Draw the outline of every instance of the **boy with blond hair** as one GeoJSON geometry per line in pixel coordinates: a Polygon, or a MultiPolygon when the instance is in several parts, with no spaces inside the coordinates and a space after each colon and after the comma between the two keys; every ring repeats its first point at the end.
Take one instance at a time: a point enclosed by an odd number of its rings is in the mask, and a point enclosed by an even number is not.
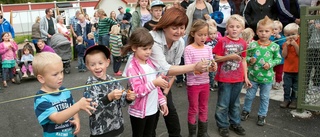
{"type": "Polygon", "coordinates": [[[294,109],[297,107],[297,101],[298,81],[298,72],[299,56],[299,52],[300,40],[298,31],[299,27],[299,25],[295,23],[291,23],[284,27],[284,34],[287,38],[287,41],[283,44],[283,48],[282,53],[284,60],[284,64],[283,69],[284,75],[283,80],[284,78],[284,86],[283,84],[284,92],[284,100],[280,105],[280,107],[284,108],[288,107],[294,109]]]}
{"type": "Polygon", "coordinates": [[[267,115],[269,103],[269,96],[273,81],[274,77],[273,67],[281,63],[281,56],[279,53],[279,45],[269,40],[271,35],[273,34],[273,29],[274,29],[272,20],[266,16],[264,19],[260,20],[257,24],[257,34],[259,38],[257,41],[251,43],[248,48],[247,55],[248,55],[246,59],[249,65],[248,68],[248,76],[252,86],[247,89],[243,110],[241,116],[241,120],[245,121],[249,116],[250,111],[251,113],[251,108],[254,97],[255,98],[258,87],[260,90],[260,105],[259,107],[257,125],[262,126],[265,124],[265,119],[267,115]]]}
{"type": "Polygon", "coordinates": [[[240,122],[240,103],[239,98],[244,82],[245,82],[247,86],[251,86],[250,82],[247,77],[247,73],[246,52],[247,46],[246,41],[240,38],[240,35],[245,26],[244,18],[239,15],[234,14],[227,20],[226,25],[227,36],[223,37],[219,39],[217,44],[213,50],[218,67],[217,73],[214,80],[218,82],[218,98],[216,108],[215,116],[217,125],[219,129],[219,134],[224,137],[229,137],[229,132],[228,128],[234,132],[239,135],[245,135],[245,130],[241,127],[240,122]]]}
{"type": "MultiPolygon", "coordinates": [[[[33,61],[33,70],[36,77],[41,84],[41,89],[36,93],[37,97],[34,98],[34,110],[39,123],[43,128],[43,136],[56,136],[60,135],[71,136],[75,136],[80,130],[80,120],[78,114],[79,111],[82,110],[86,111],[91,116],[91,111],[96,109],[89,105],[92,99],[81,98],[78,102],[74,102],[71,92],[62,87],[63,75],[63,65],[62,60],[57,54],[49,52],[37,53],[33,61]],[[64,92],[60,92],[61,90],[65,90],[64,92]]],[[[94,103],[90,104],[93,105],[97,105],[94,103]]]]}

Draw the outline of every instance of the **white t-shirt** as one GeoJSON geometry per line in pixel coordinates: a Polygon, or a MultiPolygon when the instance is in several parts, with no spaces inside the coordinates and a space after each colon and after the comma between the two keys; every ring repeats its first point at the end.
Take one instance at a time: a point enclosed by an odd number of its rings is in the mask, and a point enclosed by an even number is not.
{"type": "MultiPolygon", "coordinates": [[[[148,95],[146,106],[146,111],[145,116],[149,116],[155,114],[158,110],[158,91],[159,90],[155,89],[151,91],[148,95]]],[[[142,67],[146,74],[150,74],[145,76],[147,77],[147,80],[148,82],[153,80],[156,79],[156,75],[157,75],[155,72],[156,70],[152,68],[152,67],[147,64],[140,64],[141,68],[142,67]],[[151,74],[148,73],[153,73],[151,74]]]]}
{"type": "Polygon", "coordinates": [[[226,28],[226,23],[228,19],[231,15],[231,5],[230,7],[229,3],[219,3],[219,11],[220,11],[222,12],[224,16],[223,20],[221,24],[217,24],[218,27],[222,28],[226,28]]]}

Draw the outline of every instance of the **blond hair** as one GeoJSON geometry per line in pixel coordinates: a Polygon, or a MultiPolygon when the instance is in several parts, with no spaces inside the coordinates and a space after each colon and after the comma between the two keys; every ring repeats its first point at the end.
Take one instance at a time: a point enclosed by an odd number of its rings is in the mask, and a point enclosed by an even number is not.
{"type": "Polygon", "coordinates": [[[76,40],[77,40],[78,43],[83,43],[83,39],[82,36],[78,36],[76,40]]]}
{"type": "Polygon", "coordinates": [[[253,30],[251,28],[247,28],[243,30],[241,34],[241,38],[248,42],[248,41],[252,40],[255,34],[253,30]]]}
{"type": "Polygon", "coordinates": [[[110,34],[116,35],[120,34],[120,27],[117,25],[113,25],[111,28],[110,34]]]}
{"type": "Polygon", "coordinates": [[[274,28],[279,27],[281,31],[283,29],[283,25],[280,21],[276,20],[274,22],[274,28]]]}
{"type": "Polygon", "coordinates": [[[289,31],[293,31],[298,32],[299,26],[298,24],[294,23],[290,23],[284,27],[284,33],[287,33],[289,31]]]}
{"type": "Polygon", "coordinates": [[[41,18],[39,17],[41,16],[37,16],[35,22],[35,23],[39,23],[41,18]]]}
{"type": "Polygon", "coordinates": [[[237,14],[232,14],[234,15],[231,15],[228,19],[226,23],[227,28],[228,26],[229,25],[231,21],[238,21],[242,27],[243,28],[245,28],[245,19],[241,16],[237,14]]]}
{"type": "Polygon", "coordinates": [[[61,62],[62,64],[62,58],[55,53],[47,52],[40,52],[42,53],[37,53],[34,58],[32,62],[33,71],[35,75],[35,76],[40,75],[45,75],[45,72],[49,72],[51,71],[50,69],[49,71],[47,66],[52,64],[56,64],[61,62]]]}
{"type": "Polygon", "coordinates": [[[210,27],[211,25],[212,24],[213,24],[215,28],[217,25],[217,24],[215,20],[210,18],[211,19],[206,20],[206,21],[210,27]]]}
{"type": "Polygon", "coordinates": [[[217,32],[217,27],[209,26],[209,33],[212,33],[217,32]]]}
{"type": "Polygon", "coordinates": [[[94,39],[94,34],[91,32],[87,35],[89,40],[94,39]]]}
{"type": "Polygon", "coordinates": [[[273,32],[274,25],[274,21],[267,16],[266,15],[263,19],[259,20],[257,24],[257,28],[260,28],[258,27],[263,26],[270,27],[272,30],[273,32]]]}

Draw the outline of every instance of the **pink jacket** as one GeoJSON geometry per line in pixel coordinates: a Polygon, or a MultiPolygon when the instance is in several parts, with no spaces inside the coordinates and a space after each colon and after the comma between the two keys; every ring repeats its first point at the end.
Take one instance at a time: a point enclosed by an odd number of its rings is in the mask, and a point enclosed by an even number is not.
{"type": "MultiPolygon", "coordinates": [[[[129,107],[129,114],[132,116],[139,118],[144,118],[145,116],[146,111],[146,107],[148,95],[152,90],[157,89],[158,91],[158,100],[160,105],[162,105],[166,104],[166,100],[160,88],[161,87],[157,87],[151,82],[153,81],[148,82],[146,76],[142,76],[138,77],[130,78],[129,81],[130,84],[132,89],[136,94],[137,95],[135,101],[129,107]]],[[[134,56],[129,64],[126,72],[127,77],[137,76],[138,75],[145,74],[144,70],[143,69],[140,65],[138,61],[134,56]]],[[[153,63],[148,58],[147,63],[149,65],[155,69],[155,67],[153,63]]]]}
{"type": "Polygon", "coordinates": [[[14,60],[16,57],[16,52],[18,48],[17,44],[14,42],[10,42],[12,46],[12,49],[9,49],[8,46],[4,45],[4,42],[1,42],[0,45],[0,54],[2,58],[2,60],[14,60]]]}

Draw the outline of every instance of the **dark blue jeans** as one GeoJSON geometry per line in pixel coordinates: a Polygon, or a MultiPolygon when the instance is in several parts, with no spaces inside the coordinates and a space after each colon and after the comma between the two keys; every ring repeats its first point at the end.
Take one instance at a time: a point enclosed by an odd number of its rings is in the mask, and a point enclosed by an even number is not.
{"type": "Polygon", "coordinates": [[[99,35],[98,39],[98,43],[99,45],[103,45],[108,47],[110,49],[109,41],[110,35],[108,34],[106,34],[102,36],[99,35]]]}
{"type": "Polygon", "coordinates": [[[288,101],[292,101],[297,99],[298,83],[298,73],[289,73],[285,72],[284,75],[283,79],[284,83],[283,87],[284,89],[284,100],[288,101]]]}
{"type": "Polygon", "coordinates": [[[242,89],[244,83],[242,82],[234,83],[230,83],[218,82],[218,98],[217,102],[215,115],[216,123],[219,128],[228,128],[230,123],[231,124],[238,125],[240,124],[240,105],[239,96],[242,89]]]}
{"type": "Polygon", "coordinates": [[[117,73],[119,70],[121,66],[121,61],[122,57],[120,56],[113,56],[113,69],[114,73],[117,73]]]}
{"type": "MultiPolygon", "coordinates": [[[[186,74],[180,74],[182,75],[177,75],[176,78],[176,83],[181,83],[181,82],[185,81],[184,76],[186,74]]],[[[184,57],[181,57],[181,61],[179,65],[184,65],[185,64],[184,61],[184,57]]],[[[185,78],[186,78],[186,77],[185,76],[185,78]]]]}
{"type": "Polygon", "coordinates": [[[9,75],[9,77],[10,81],[13,77],[13,68],[2,68],[2,77],[3,81],[6,81],[7,79],[7,75],[9,75]]]}

